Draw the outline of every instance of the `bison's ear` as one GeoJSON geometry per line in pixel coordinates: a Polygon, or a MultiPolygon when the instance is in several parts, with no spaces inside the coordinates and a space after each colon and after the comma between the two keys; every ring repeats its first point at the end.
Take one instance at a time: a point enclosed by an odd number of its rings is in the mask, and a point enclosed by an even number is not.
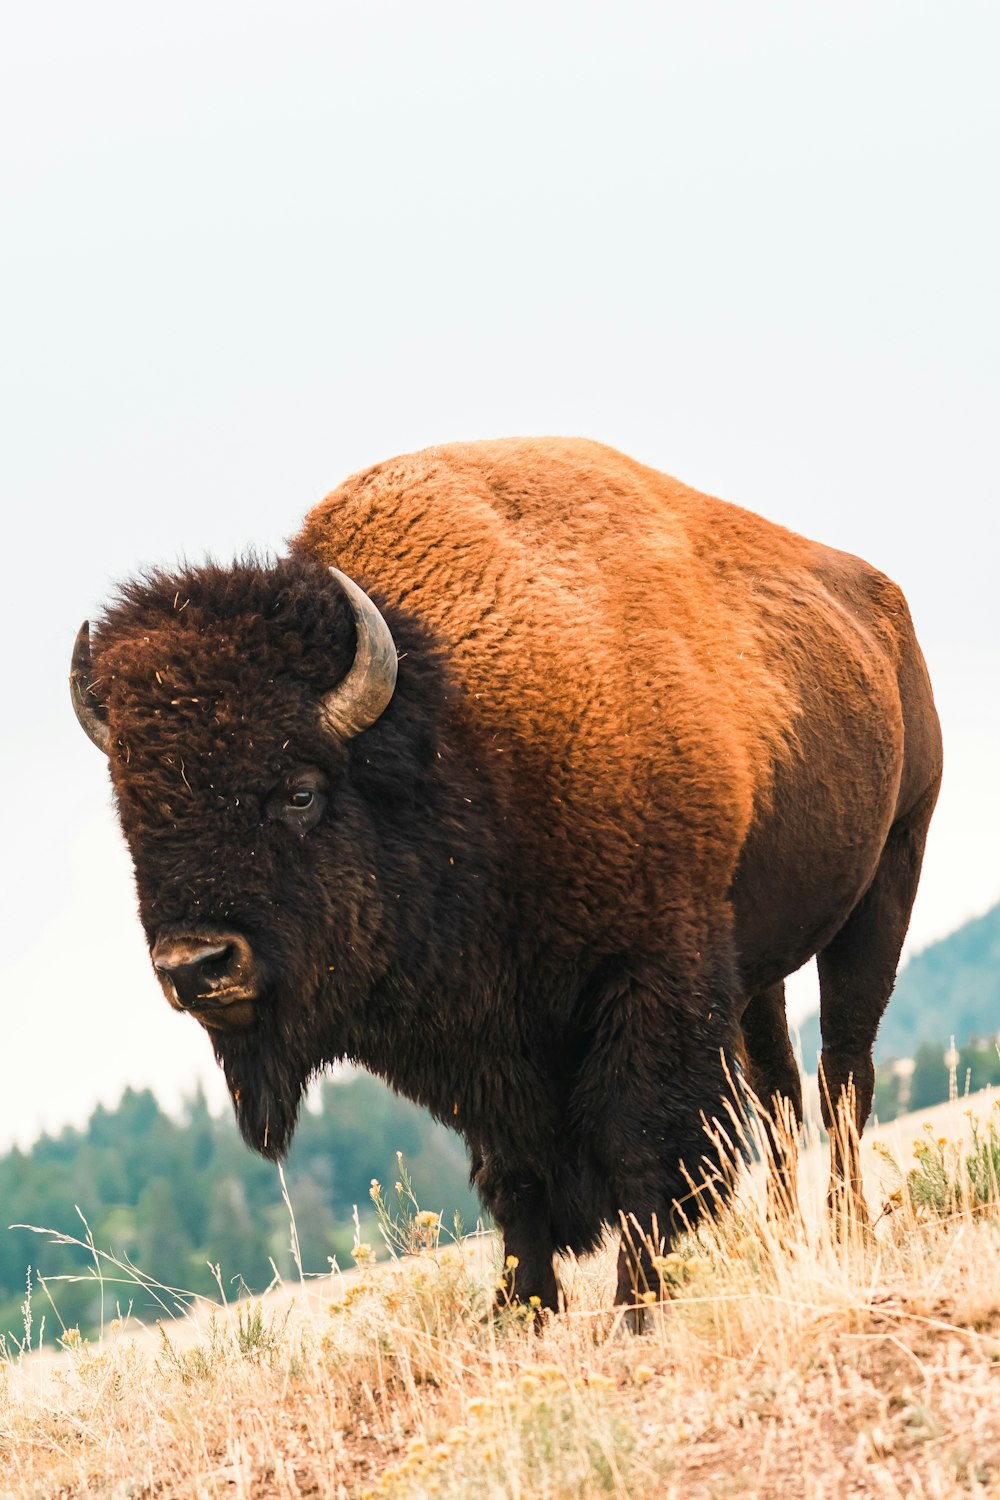
{"type": "Polygon", "coordinates": [[[372,601],[355,582],[332,566],[329,571],[340,585],[350,605],[356,628],[356,648],[354,662],[345,677],[321,702],[321,716],[324,727],[339,738],[346,739],[357,735],[376,721],[384,711],[392,697],[397,677],[397,654],[391,633],[383,617],[372,601]]]}
{"type": "Polygon", "coordinates": [[[85,620],[77,633],[72,658],[70,677],[70,691],[74,709],[79,722],[90,740],[106,755],[110,751],[110,733],[103,709],[93,692],[90,645],[90,622],[85,620]]]}

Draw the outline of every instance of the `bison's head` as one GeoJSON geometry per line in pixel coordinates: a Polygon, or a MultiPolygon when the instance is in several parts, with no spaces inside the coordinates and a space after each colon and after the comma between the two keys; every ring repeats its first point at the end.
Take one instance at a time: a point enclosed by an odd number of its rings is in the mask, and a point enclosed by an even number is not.
{"type": "Polygon", "coordinates": [[[195,1016],[207,1030],[226,1075],[244,1137],[266,1155],[277,1156],[287,1147],[306,1080],[318,1066],[351,1052],[360,1008],[379,980],[400,890],[414,879],[403,853],[379,837],[379,810],[408,795],[430,750],[414,752],[412,723],[402,735],[394,692],[397,653],[387,624],[370,599],[352,581],[309,558],[288,558],[268,568],[251,563],[153,575],[126,587],[91,635],[85,624],[77,640],[70,680],[76,712],[87,734],[108,756],[119,816],[134,861],[141,916],[157,976],[171,1005],[195,1016]]]}

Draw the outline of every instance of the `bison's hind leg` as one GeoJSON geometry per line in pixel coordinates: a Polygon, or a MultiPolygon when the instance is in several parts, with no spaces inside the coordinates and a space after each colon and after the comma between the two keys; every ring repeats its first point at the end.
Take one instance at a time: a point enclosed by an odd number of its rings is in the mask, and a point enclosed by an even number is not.
{"type": "Polygon", "coordinates": [[[773,1218],[795,1218],[798,1213],[796,1180],[799,1136],[803,1115],[801,1080],[788,1031],[783,980],[749,998],[742,1017],[747,1081],[760,1106],[760,1122],[769,1156],[768,1211],[773,1218]]]}
{"type": "Polygon", "coordinates": [[[821,1108],[831,1144],[830,1207],[837,1217],[864,1223],[868,1219],[862,1191],[859,1138],[870,1113],[874,1087],[873,1047],[879,1022],[889,1000],[919,878],[926,836],[938,789],[937,783],[892,827],[885,844],[873,882],[840,931],[817,957],[820,982],[822,1047],[820,1079],[821,1108]]]}

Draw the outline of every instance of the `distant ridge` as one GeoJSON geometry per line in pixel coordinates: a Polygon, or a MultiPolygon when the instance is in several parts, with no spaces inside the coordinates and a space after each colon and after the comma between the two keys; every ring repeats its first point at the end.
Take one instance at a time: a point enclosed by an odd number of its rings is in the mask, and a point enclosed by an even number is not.
{"type": "MultiPolygon", "coordinates": [[[[989,910],[913,956],[903,967],[876,1040],[875,1062],[911,1056],[922,1042],[947,1044],[953,1034],[959,1047],[974,1037],[985,1040],[1000,1034],[1000,902],[989,910]]],[[[820,1044],[819,1019],[815,1013],[800,1024],[802,1058],[806,1072],[814,1072],[820,1044]]]]}

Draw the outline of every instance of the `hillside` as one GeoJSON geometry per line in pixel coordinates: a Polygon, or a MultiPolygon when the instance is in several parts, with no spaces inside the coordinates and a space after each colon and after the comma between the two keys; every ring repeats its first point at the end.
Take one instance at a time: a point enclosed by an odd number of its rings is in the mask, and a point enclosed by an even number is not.
{"type": "MultiPolygon", "coordinates": [[[[996,1495],[1000,1461],[1000,1304],[995,1283],[1000,1227],[995,1201],[976,1204],[960,1191],[929,1202],[923,1190],[969,1181],[951,1135],[968,1128],[961,1106],[897,1126],[897,1139],[920,1138],[917,1174],[870,1236],[834,1236],[823,1208],[825,1150],[818,1148],[803,1162],[804,1225],[777,1230],[761,1214],[759,1183],[748,1183],[735,1209],[681,1244],[661,1265],[667,1308],[654,1310],[646,1337],[622,1336],[609,1303],[615,1252],[563,1268],[570,1310],[537,1330],[530,1309],[488,1317],[499,1257],[484,1240],[374,1264],[368,1254],[349,1276],[291,1283],[270,1296],[158,1329],[117,1321],[89,1344],[72,1329],[0,1362],[0,1495],[190,1500],[190,1496],[245,1496],[249,1500],[526,1500],[598,1500],[716,1500],[749,1494],[764,1500],[996,1495]]],[[[870,1204],[875,1211],[900,1177],[880,1150],[865,1149],[870,1204]]],[[[1000,1139],[988,1125],[979,1127],[995,1169],[1000,1139]]]]}
{"type": "MultiPolygon", "coordinates": [[[[989,1039],[1000,1033],[1000,902],[983,915],[964,924],[953,933],[914,955],[901,969],[891,1001],[880,1027],[875,1050],[876,1063],[895,1058],[913,1057],[922,1042],[945,1047],[952,1035],[960,1046],[972,1038],[989,1039]]],[[[805,1071],[814,1072],[820,1044],[818,1016],[813,1014],[799,1027],[805,1071]]]]}

